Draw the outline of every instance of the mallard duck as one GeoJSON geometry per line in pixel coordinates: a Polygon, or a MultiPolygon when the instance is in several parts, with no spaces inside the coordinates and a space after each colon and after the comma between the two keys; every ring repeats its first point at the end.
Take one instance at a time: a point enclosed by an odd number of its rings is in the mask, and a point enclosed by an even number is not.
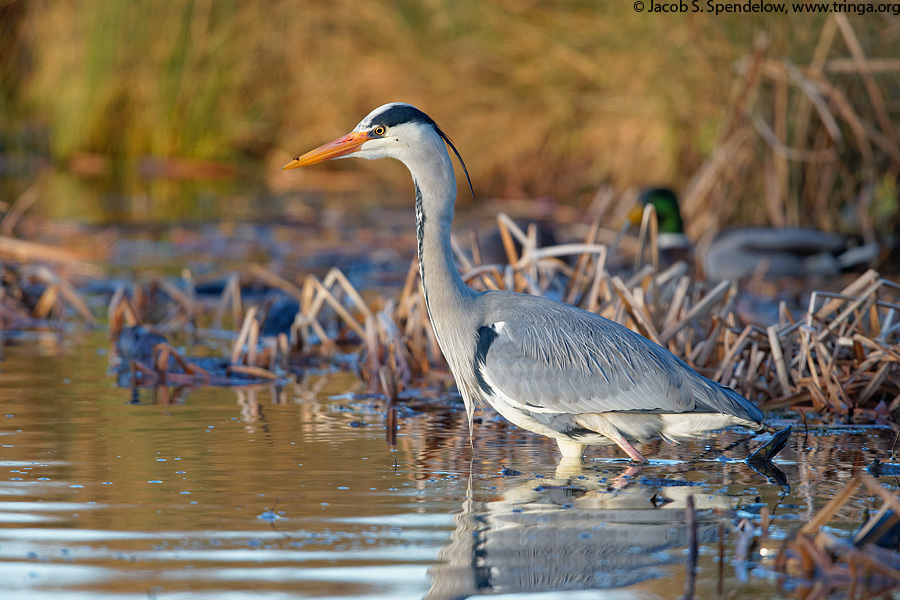
{"type": "MultiPolygon", "coordinates": [[[[804,228],[747,227],[725,231],[712,241],[702,258],[702,266],[707,280],[744,279],[762,272],[767,277],[792,277],[796,278],[829,277],[856,266],[867,264],[876,258],[879,252],[877,243],[853,247],[845,235],[804,228]]],[[[651,204],[656,209],[659,232],[658,243],[661,253],[687,252],[690,244],[685,234],[677,196],[671,190],[664,188],[650,188],[642,192],[639,198],[641,203],[630,216],[632,223],[638,222],[644,205],[651,204]]]]}

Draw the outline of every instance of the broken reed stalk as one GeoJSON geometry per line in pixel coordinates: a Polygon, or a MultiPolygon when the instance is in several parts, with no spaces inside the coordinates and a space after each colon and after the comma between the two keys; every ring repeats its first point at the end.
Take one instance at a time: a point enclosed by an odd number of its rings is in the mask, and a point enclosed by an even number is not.
{"type": "Polygon", "coordinates": [[[35,275],[42,281],[48,285],[48,289],[53,288],[64,298],[69,305],[73,307],[83,320],[89,325],[96,325],[97,321],[93,314],[87,305],[82,295],[64,278],[56,274],[48,268],[43,266],[40,266],[35,269],[35,275]]]}
{"type": "Polygon", "coordinates": [[[237,364],[244,349],[250,341],[251,333],[255,325],[258,336],[258,324],[256,317],[257,307],[251,307],[248,311],[246,316],[242,324],[240,332],[233,345],[232,353],[230,359],[231,364],[237,364]]]}
{"type": "Polygon", "coordinates": [[[878,542],[884,543],[885,530],[882,518],[888,515],[900,515],[900,499],[880,485],[876,479],[861,469],[846,484],[811,520],[784,540],[774,563],[775,571],[781,575],[780,581],[785,582],[800,576],[806,583],[815,581],[821,597],[839,590],[849,590],[848,597],[873,597],[900,586],[900,555],[896,549],[880,548],[878,542]],[[842,510],[856,508],[852,499],[861,486],[870,495],[878,497],[882,503],[880,509],[861,526],[850,540],[839,539],[823,528],[842,510]]]}

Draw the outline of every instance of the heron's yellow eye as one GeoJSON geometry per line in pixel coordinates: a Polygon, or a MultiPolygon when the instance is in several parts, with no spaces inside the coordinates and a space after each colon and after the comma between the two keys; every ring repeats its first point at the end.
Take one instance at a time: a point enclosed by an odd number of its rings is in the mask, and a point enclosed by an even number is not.
{"type": "Polygon", "coordinates": [[[375,135],[379,136],[383,136],[386,132],[386,131],[385,127],[381,126],[377,126],[372,130],[375,135]]]}

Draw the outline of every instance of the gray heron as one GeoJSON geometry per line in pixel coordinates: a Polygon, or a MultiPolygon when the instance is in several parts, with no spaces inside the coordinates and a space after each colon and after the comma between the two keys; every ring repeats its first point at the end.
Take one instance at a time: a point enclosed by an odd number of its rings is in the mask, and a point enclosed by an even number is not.
{"type": "Polygon", "coordinates": [[[669,351],[621,325],[590,312],[547,298],[505,291],[476,292],[463,283],[451,251],[451,228],[457,189],[454,170],[447,146],[452,149],[469,177],[458,151],[432,118],[409,104],[391,103],[375,109],[348,134],[292,160],[282,168],[291,169],[339,158],[355,157],[367,159],[394,158],[405,164],[414,182],[418,258],[427,311],[438,342],[463,397],[470,425],[476,403],[487,403],[516,426],[555,439],[563,456],[580,460],[587,446],[614,442],[635,462],[644,463],[648,461],[632,444],[659,436],[670,442],[735,424],[759,431],[765,416],[759,408],[730,388],[701,376],[669,351]]]}

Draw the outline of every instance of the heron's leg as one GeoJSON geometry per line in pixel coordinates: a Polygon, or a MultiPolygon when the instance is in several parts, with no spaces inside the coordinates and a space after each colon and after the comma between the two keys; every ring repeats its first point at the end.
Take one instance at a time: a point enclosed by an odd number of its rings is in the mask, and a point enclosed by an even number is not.
{"type": "Polygon", "coordinates": [[[641,464],[645,464],[649,463],[648,459],[641,454],[635,447],[622,437],[610,438],[635,462],[641,464]]]}
{"type": "Polygon", "coordinates": [[[572,441],[559,438],[556,439],[561,453],[564,458],[575,458],[580,459],[583,457],[586,446],[572,441]]]}

